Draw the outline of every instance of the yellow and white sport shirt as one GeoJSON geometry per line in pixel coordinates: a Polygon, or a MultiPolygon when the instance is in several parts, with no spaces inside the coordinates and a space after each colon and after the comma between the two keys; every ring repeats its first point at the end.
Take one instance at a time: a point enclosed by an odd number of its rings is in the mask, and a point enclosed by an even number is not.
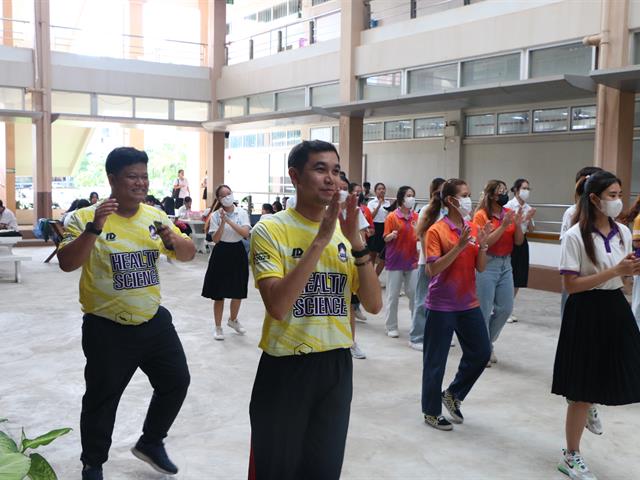
{"type": "MultiPolygon", "coordinates": [[[[154,221],[158,221],[172,228],[176,233],[180,234],[179,230],[168,218],[164,212],[148,205],[140,204],[138,212],[132,217],[125,218],[114,213],[107,218],[102,232],[83,267],[80,282],[80,301],[83,313],[89,313],[106,318],[125,325],[138,325],[150,320],[156,313],[161,301],[159,274],[157,264],[160,253],[175,259],[175,252],[166,249],[160,237],[157,233],[154,221]]],[[[65,229],[65,235],[60,245],[62,250],[84,232],[86,223],[93,221],[97,204],[92,206],[75,211],[65,229]]]]}
{"type": "MultiPolygon", "coordinates": [[[[326,351],[350,347],[353,343],[349,319],[352,292],[357,292],[359,285],[358,273],[351,252],[351,245],[341,231],[338,225],[331,241],[322,254],[320,260],[303,291],[294,304],[293,308],[282,321],[273,318],[266,312],[260,344],[262,350],[273,356],[284,356],[326,351]]],[[[320,224],[307,219],[291,208],[259,221],[252,231],[250,260],[256,284],[261,280],[269,277],[282,278],[294,268],[317,234],[320,224]]]]}

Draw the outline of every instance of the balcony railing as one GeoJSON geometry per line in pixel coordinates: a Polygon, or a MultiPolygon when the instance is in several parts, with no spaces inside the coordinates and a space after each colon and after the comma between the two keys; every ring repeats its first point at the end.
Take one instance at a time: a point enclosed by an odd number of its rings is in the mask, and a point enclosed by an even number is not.
{"type": "Polygon", "coordinates": [[[76,28],[51,25],[51,50],[86,55],[126,59],[135,59],[155,62],[196,66],[207,65],[207,45],[200,43],[109,32],[88,31],[76,28]]]}
{"type": "Polygon", "coordinates": [[[408,20],[475,3],[483,0],[370,0],[370,27],[373,28],[408,20]]]}
{"type": "Polygon", "coordinates": [[[27,48],[33,48],[33,43],[34,31],[32,23],[28,21],[20,20],[9,18],[0,17],[0,45],[27,48]]]}
{"type": "Polygon", "coordinates": [[[313,44],[333,39],[340,37],[340,11],[336,10],[328,13],[240,39],[226,43],[226,64],[231,65],[263,57],[271,56],[283,51],[303,48],[313,44]]]}

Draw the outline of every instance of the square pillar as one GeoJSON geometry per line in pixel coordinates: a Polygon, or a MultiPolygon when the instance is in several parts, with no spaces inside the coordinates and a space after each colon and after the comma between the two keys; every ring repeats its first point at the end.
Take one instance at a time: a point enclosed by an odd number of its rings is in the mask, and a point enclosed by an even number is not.
{"type": "Polygon", "coordinates": [[[341,161],[341,167],[351,182],[363,183],[363,117],[350,117],[346,115],[341,115],[339,121],[339,153],[341,161]]]}

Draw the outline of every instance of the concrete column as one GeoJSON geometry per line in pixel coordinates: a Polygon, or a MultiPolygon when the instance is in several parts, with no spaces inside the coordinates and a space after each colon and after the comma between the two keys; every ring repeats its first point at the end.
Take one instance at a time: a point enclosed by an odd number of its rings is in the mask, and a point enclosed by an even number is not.
{"type": "Polygon", "coordinates": [[[128,132],[129,141],[127,142],[129,146],[133,147],[139,150],[144,150],[145,146],[144,135],[144,130],[140,129],[132,128],[127,130],[128,132]]]}
{"type": "Polygon", "coordinates": [[[144,13],[144,4],[146,0],[129,0],[129,27],[128,58],[135,59],[140,59],[144,57],[144,28],[143,23],[144,13]]]}
{"type": "Polygon", "coordinates": [[[2,44],[6,46],[13,46],[13,22],[8,19],[13,18],[12,0],[2,0],[2,17],[7,20],[2,20],[3,26],[3,40],[2,44]]]}
{"type": "MultiPolygon", "coordinates": [[[[598,87],[597,104],[597,116],[594,164],[615,173],[622,179],[625,198],[625,204],[629,206],[629,196],[631,188],[631,178],[633,147],[634,94],[601,85],[598,87]]],[[[600,38],[598,67],[602,69],[623,67],[629,64],[628,35],[629,0],[603,0],[602,23],[600,38]]]]}
{"type": "Polygon", "coordinates": [[[4,205],[11,210],[15,212],[16,206],[15,177],[16,160],[15,137],[15,125],[12,123],[4,123],[5,136],[5,147],[4,164],[0,164],[0,198],[5,202],[4,205]]]}
{"type": "MultiPolygon", "coordinates": [[[[217,82],[220,77],[224,65],[225,55],[226,25],[226,0],[207,0],[208,17],[207,32],[208,46],[207,50],[208,56],[208,63],[211,73],[211,97],[212,103],[211,118],[216,119],[220,118],[217,93],[217,82]]],[[[206,166],[208,173],[208,191],[212,196],[216,186],[224,182],[225,166],[225,132],[214,132],[208,134],[208,156],[206,166]]]]}
{"type": "MultiPolygon", "coordinates": [[[[354,74],[355,49],[359,45],[361,32],[365,29],[366,10],[363,1],[341,0],[340,75],[340,101],[347,103],[357,99],[357,80],[354,74]]],[[[339,139],[339,151],[342,167],[351,181],[362,183],[363,131],[363,118],[359,116],[351,117],[347,115],[341,115],[339,121],[340,128],[339,139]]]]}
{"type": "Polygon", "coordinates": [[[52,196],[51,192],[52,180],[52,156],[51,139],[52,135],[51,120],[51,67],[49,0],[40,0],[35,2],[35,56],[36,60],[35,71],[35,88],[32,95],[35,110],[42,112],[42,117],[35,121],[36,131],[36,149],[35,162],[33,170],[33,182],[35,194],[34,203],[34,220],[41,218],[52,218],[52,196]]]}

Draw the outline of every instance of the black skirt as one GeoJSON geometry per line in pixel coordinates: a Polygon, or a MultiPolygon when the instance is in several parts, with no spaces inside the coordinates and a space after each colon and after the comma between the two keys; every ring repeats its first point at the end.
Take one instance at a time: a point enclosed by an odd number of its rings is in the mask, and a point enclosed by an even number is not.
{"type": "Polygon", "coordinates": [[[622,405],[640,402],[640,332],[631,309],[621,290],[591,290],[570,295],[565,306],[555,360],[553,378],[552,393],[564,396],[570,400],[609,405],[622,405]]]}
{"type": "Polygon", "coordinates": [[[222,242],[218,242],[215,246],[211,254],[202,289],[202,296],[208,298],[215,300],[230,299],[243,299],[247,298],[247,294],[249,275],[248,257],[243,242],[239,241],[234,243],[222,242]]]}
{"type": "Polygon", "coordinates": [[[514,288],[526,288],[528,285],[529,263],[529,246],[526,237],[525,238],[523,244],[519,246],[515,245],[514,246],[511,256],[511,260],[514,284],[514,288]]]}
{"type": "Polygon", "coordinates": [[[370,251],[375,252],[379,254],[383,252],[385,246],[384,237],[384,223],[374,222],[374,234],[368,238],[367,245],[370,251]]]}

